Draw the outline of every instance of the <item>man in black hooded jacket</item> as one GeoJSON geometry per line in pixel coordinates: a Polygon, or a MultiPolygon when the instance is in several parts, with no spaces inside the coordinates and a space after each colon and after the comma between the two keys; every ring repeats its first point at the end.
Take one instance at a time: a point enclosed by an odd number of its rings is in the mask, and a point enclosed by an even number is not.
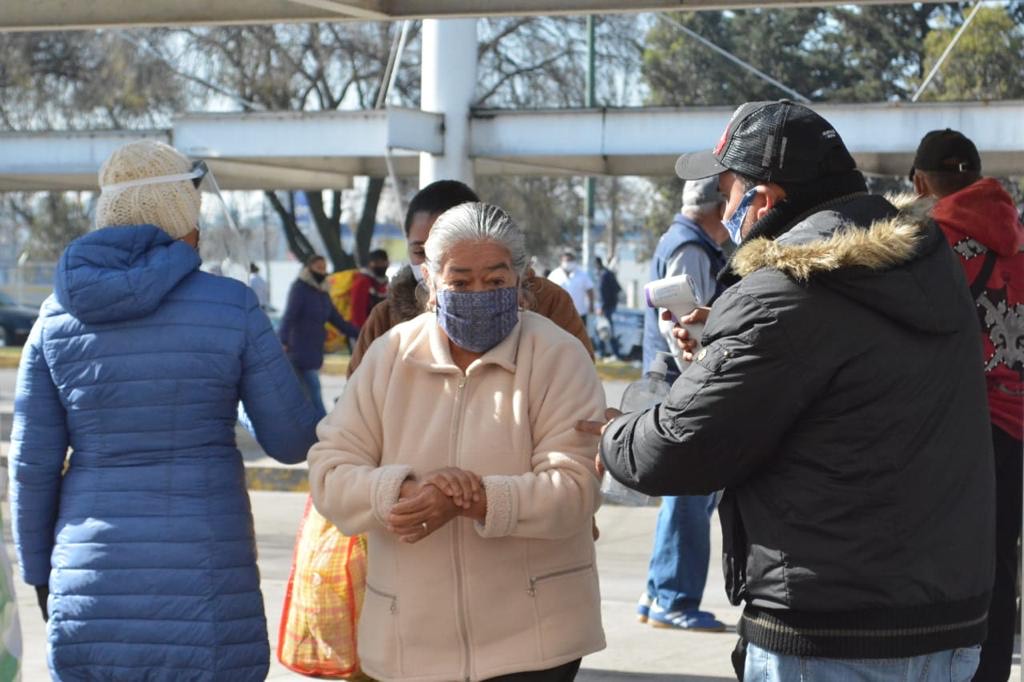
{"type": "Polygon", "coordinates": [[[714,151],[681,156],[675,168],[684,180],[719,175],[727,226],[743,242],[724,273],[730,286],[713,305],[703,334],[703,347],[663,404],[649,411],[619,416],[604,426],[600,457],[608,471],[623,484],[652,495],[704,494],[725,488],[721,505],[727,589],[733,604],[746,603],[738,631],[748,643],[745,679],[969,680],[978,662],[977,645],[983,641],[993,570],[993,474],[987,436],[989,427],[975,311],[960,267],[938,227],[917,206],[902,212],[884,198],[870,194],[842,140],[829,123],[806,107],[784,101],[745,104],[737,110],[714,151]]]}

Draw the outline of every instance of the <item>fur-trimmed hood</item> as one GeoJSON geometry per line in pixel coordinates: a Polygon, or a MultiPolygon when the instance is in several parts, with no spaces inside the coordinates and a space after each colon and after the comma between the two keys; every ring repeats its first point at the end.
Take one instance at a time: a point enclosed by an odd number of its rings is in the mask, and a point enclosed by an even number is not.
{"type": "Polygon", "coordinates": [[[864,196],[850,203],[861,206],[841,206],[813,214],[776,239],[757,238],[742,245],[731,261],[732,270],[742,278],[761,270],[776,270],[802,285],[820,284],[917,330],[932,333],[949,333],[957,330],[961,322],[958,311],[947,311],[933,306],[932,300],[951,300],[937,294],[953,286],[967,293],[962,274],[944,237],[929,215],[934,202],[904,197],[864,196]],[[881,218],[867,221],[852,219],[851,212],[864,211],[865,206],[881,218]]]}
{"type": "Polygon", "coordinates": [[[298,280],[319,291],[327,293],[330,289],[330,285],[326,278],[322,282],[317,282],[308,266],[302,268],[298,276],[298,280]]]}

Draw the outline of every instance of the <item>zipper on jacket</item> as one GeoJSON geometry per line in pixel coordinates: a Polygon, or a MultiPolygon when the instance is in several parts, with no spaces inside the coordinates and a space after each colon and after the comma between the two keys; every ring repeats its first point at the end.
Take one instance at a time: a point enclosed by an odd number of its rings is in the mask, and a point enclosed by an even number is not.
{"type": "MultiPolygon", "coordinates": [[[[465,664],[463,671],[463,681],[470,682],[471,664],[470,659],[471,655],[466,622],[467,618],[463,591],[462,542],[460,525],[456,522],[453,529],[453,550],[456,576],[456,591],[460,637],[462,641],[465,664]]],[[[453,414],[451,439],[452,447],[450,458],[452,466],[459,466],[459,454],[461,446],[464,392],[469,377],[464,375],[460,377],[456,392],[453,414]]]]}
{"type": "Polygon", "coordinates": [[[537,584],[543,581],[581,572],[593,568],[593,562],[590,563],[537,576],[531,576],[529,579],[529,587],[527,592],[530,597],[535,597],[537,584]]]}
{"type": "Polygon", "coordinates": [[[394,616],[398,611],[397,596],[378,590],[368,583],[366,583],[366,589],[380,597],[388,600],[391,602],[390,611],[394,616]]]}

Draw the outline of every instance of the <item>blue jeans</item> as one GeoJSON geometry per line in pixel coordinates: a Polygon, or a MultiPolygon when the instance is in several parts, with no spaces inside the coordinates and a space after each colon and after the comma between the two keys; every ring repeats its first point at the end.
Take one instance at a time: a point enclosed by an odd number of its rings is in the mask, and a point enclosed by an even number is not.
{"type": "Polygon", "coordinates": [[[319,370],[295,370],[307,395],[310,399],[320,418],[326,415],[326,410],[323,402],[321,385],[319,377],[319,370]]]}
{"type": "Polygon", "coordinates": [[[980,655],[980,647],[961,648],[908,658],[888,659],[837,659],[802,657],[775,654],[748,643],[743,682],[969,682],[977,668],[980,655]]]}
{"type": "Polygon", "coordinates": [[[695,610],[700,606],[706,581],[710,556],[710,519],[715,507],[716,495],[663,497],[656,526],[654,545],[650,562],[647,587],[648,596],[655,599],[660,607],[668,612],[695,610]]]}

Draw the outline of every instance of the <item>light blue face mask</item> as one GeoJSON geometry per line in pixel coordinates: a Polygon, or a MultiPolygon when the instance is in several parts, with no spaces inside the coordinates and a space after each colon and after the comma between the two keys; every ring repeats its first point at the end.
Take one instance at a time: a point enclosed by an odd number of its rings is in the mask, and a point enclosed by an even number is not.
{"type": "Polygon", "coordinates": [[[739,205],[730,217],[724,224],[733,243],[737,245],[741,243],[743,238],[741,234],[742,227],[753,200],[757,193],[757,189],[753,188],[744,194],[739,205]]]}

